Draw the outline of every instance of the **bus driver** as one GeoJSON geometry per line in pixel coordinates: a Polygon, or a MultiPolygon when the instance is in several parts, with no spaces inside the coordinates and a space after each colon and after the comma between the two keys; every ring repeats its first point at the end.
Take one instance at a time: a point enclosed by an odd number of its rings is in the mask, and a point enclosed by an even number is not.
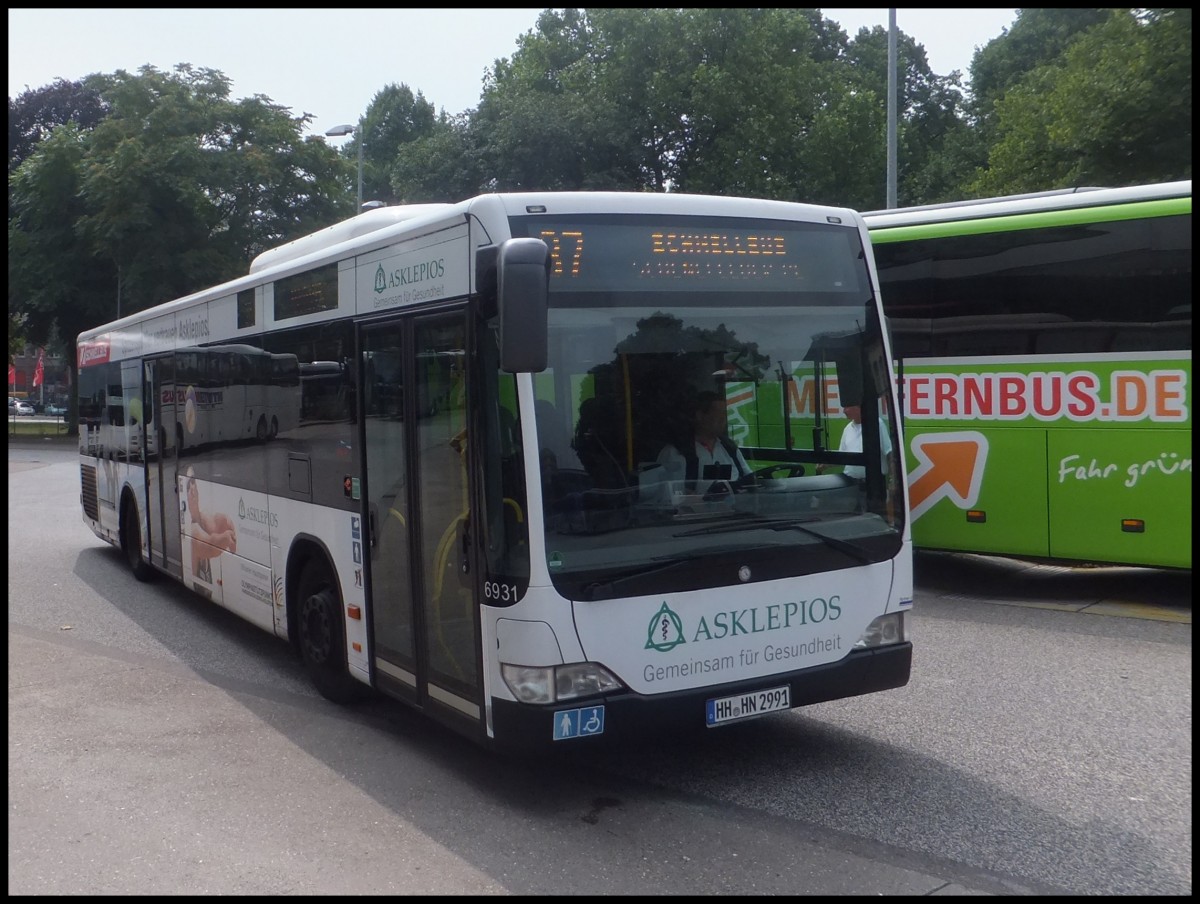
{"type": "Polygon", "coordinates": [[[696,492],[705,493],[723,488],[730,482],[750,474],[751,470],[740,450],[727,435],[727,405],[723,395],[707,389],[698,394],[693,411],[693,432],[690,445],[687,439],[681,448],[669,443],[659,453],[658,462],[663,465],[669,480],[699,481],[696,492]]]}

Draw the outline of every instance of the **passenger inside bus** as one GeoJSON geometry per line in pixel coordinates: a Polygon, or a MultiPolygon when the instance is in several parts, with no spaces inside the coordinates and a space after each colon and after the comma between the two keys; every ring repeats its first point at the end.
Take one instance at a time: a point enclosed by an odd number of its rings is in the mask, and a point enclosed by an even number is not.
{"type": "Polygon", "coordinates": [[[692,491],[700,495],[728,491],[730,481],[735,481],[750,475],[751,470],[741,451],[727,434],[727,403],[723,394],[706,389],[697,395],[692,406],[692,419],[690,435],[682,437],[675,443],[669,443],[659,452],[658,461],[666,470],[665,479],[673,481],[686,481],[692,491]]]}
{"type": "MultiPolygon", "coordinates": [[[[841,435],[838,452],[854,452],[861,453],[863,449],[862,426],[862,408],[860,404],[847,404],[843,409],[849,420],[841,435]]],[[[891,455],[892,447],[889,431],[886,423],[882,416],[879,419],[879,440],[882,466],[887,478],[888,488],[892,487],[894,483],[891,455]]],[[[844,465],[843,474],[859,481],[864,481],[866,477],[865,465],[844,465]]],[[[826,464],[819,464],[816,469],[818,474],[826,473],[831,466],[826,464]]]]}

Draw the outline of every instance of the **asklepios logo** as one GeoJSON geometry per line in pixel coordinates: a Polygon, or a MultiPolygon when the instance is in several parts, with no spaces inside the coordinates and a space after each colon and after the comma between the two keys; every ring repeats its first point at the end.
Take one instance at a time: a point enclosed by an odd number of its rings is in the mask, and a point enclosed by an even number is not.
{"type": "Polygon", "coordinates": [[[92,366],[108,362],[110,358],[110,345],[107,339],[79,344],[77,351],[77,367],[81,369],[88,366],[92,366]]]}
{"type": "Polygon", "coordinates": [[[698,616],[693,628],[686,628],[682,618],[664,602],[649,621],[645,649],[660,652],[668,652],[681,644],[714,641],[735,637],[768,634],[800,627],[812,627],[837,621],[843,612],[841,595],[834,595],[723,611],[698,616]]]}
{"type": "Polygon", "coordinates": [[[442,278],[445,274],[444,259],[438,258],[395,268],[386,272],[381,263],[377,268],[374,280],[374,291],[379,294],[389,290],[418,284],[429,280],[442,278]]]}
{"type": "Polygon", "coordinates": [[[649,624],[647,640],[645,648],[665,652],[686,641],[683,635],[683,628],[681,618],[664,602],[649,624]]]}

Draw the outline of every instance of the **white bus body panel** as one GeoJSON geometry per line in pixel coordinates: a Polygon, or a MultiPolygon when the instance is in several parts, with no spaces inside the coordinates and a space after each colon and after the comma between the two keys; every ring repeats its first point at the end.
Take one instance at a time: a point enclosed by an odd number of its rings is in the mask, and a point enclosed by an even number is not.
{"type": "Polygon", "coordinates": [[[661,594],[624,600],[574,602],[575,619],[586,659],[603,664],[634,692],[649,695],[762,677],[832,663],[846,657],[869,624],[885,610],[881,603],[892,595],[893,566],[890,561],[869,566],[776,581],[700,590],[682,594],[661,594]]]}
{"type": "Polygon", "coordinates": [[[208,514],[223,513],[230,517],[237,531],[236,553],[225,551],[209,560],[209,569],[197,574],[192,570],[192,540],[188,530],[186,507],[186,475],[179,475],[180,518],[183,535],[183,584],[258,626],[284,639],[288,637],[284,584],[288,553],[299,535],[321,538],[339,578],[344,611],[355,605],[363,617],[345,619],[348,663],[356,679],[369,681],[363,577],[364,535],[360,514],[198,480],[202,508],[208,514]]]}

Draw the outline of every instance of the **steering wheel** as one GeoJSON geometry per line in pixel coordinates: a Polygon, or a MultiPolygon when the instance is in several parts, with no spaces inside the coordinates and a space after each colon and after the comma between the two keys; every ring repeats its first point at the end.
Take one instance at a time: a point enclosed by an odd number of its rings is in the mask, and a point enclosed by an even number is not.
{"type": "Polygon", "coordinates": [[[782,476],[787,477],[799,477],[805,475],[805,469],[802,464],[792,463],[772,465],[756,470],[749,475],[757,479],[768,479],[782,472],[782,476]]]}
{"type": "Polygon", "coordinates": [[[776,464],[755,470],[732,483],[734,490],[743,490],[755,486],[759,480],[771,478],[776,475],[787,477],[797,477],[804,476],[806,470],[802,464],[794,463],[776,464]]]}

